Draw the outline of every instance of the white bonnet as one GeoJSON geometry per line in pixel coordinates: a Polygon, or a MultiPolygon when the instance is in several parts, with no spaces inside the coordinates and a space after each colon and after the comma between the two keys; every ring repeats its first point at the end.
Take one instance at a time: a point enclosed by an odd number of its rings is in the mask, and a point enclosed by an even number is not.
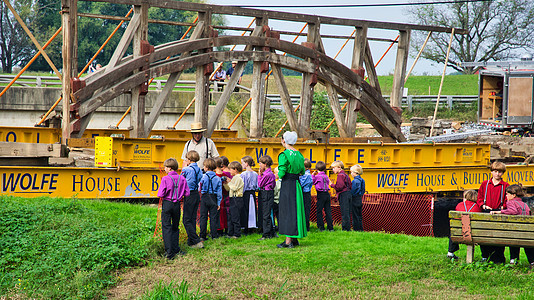
{"type": "Polygon", "coordinates": [[[290,145],[294,145],[297,141],[298,136],[296,132],[292,131],[288,131],[283,134],[283,138],[286,144],[290,145]]]}

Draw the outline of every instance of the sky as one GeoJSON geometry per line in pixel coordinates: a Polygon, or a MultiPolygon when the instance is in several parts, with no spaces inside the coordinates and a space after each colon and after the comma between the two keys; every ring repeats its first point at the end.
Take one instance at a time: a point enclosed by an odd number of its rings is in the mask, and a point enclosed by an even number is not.
{"type": "MultiPolygon", "coordinates": [[[[367,20],[387,22],[416,24],[416,22],[410,19],[404,6],[395,6],[391,7],[364,7],[320,8],[290,8],[284,7],[256,8],[259,9],[270,10],[317,15],[344,18],[367,20]]],[[[209,3],[219,5],[296,5],[369,4],[374,2],[359,0],[343,0],[327,1],[309,0],[305,1],[285,0],[272,0],[268,1],[252,0],[243,1],[233,0],[208,0],[209,3]]],[[[411,75],[440,75],[443,71],[443,64],[439,64],[423,59],[419,59],[411,75]]],[[[378,75],[393,75],[397,48],[396,43],[376,68],[378,75]]],[[[299,32],[303,25],[299,23],[271,20],[268,25],[274,30],[279,30],[299,32]]],[[[341,48],[345,40],[337,39],[323,39],[327,55],[333,57],[341,48]]],[[[329,25],[321,27],[321,34],[336,34],[349,36],[354,28],[329,25]]],[[[369,41],[375,64],[387,49],[391,43],[369,41]]],[[[351,40],[338,55],[337,60],[350,67],[353,44],[351,40]]],[[[247,27],[252,19],[238,16],[226,16],[227,26],[247,27]]],[[[399,31],[369,29],[368,36],[384,38],[394,40],[399,31]]],[[[407,65],[407,72],[415,60],[418,51],[411,47],[407,65]]],[[[375,4],[405,3],[413,0],[377,0],[375,4]]],[[[294,36],[282,36],[282,39],[293,41],[294,36]]],[[[305,42],[305,37],[301,37],[295,43],[305,42]]],[[[226,34],[241,34],[234,31],[230,31],[226,34]]],[[[454,71],[448,68],[447,73],[454,71]]]]}

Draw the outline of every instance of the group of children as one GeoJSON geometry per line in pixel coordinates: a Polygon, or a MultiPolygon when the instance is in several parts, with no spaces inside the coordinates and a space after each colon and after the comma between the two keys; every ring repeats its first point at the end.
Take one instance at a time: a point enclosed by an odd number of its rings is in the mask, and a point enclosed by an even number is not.
{"type": "MultiPolygon", "coordinates": [[[[198,167],[199,153],[193,150],[188,152],[180,175],[176,172],[179,166],[175,158],[166,159],[164,165],[167,175],[162,178],[157,197],[162,198],[162,230],[166,256],[169,260],[182,253],[178,244],[180,209],[180,200],[183,200],[183,223],[188,237],[187,244],[193,248],[204,248],[203,241],[208,240],[208,216],[210,220],[209,238],[215,239],[223,235],[236,239],[255,230],[262,233],[261,240],[277,237],[275,221],[278,217],[278,198],[281,182],[278,176],[277,168],[270,170],[273,163],[272,157],[265,155],[259,158],[259,174],[252,169],[256,163],[251,156],[244,156],[240,161],[229,162],[225,156],[204,159],[203,171],[198,167]],[[196,233],[196,221],[199,205],[200,207],[200,233],[196,233]]],[[[342,161],[332,162],[332,167],[337,176],[336,183],[332,183],[326,174],[326,164],[322,161],[316,162],[316,170],[311,174],[311,160],[304,160],[305,174],[301,175],[299,181],[302,187],[307,231],[310,227],[311,195],[312,186],[315,186],[317,194],[317,225],[320,232],[325,230],[323,216],[324,211],[328,230],[333,231],[330,189],[334,188],[337,193],[342,213],[342,230],[351,230],[351,215],[353,230],[363,230],[361,213],[362,203],[361,199],[365,191],[365,181],[359,176],[363,173],[361,166],[356,165],[351,168],[352,182],[344,171],[342,161]]]]}
{"type": "MultiPolygon", "coordinates": [[[[530,210],[527,204],[523,202],[521,198],[524,194],[523,187],[517,184],[510,185],[501,178],[506,171],[506,165],[501,162],[493,162],[490,167],[492,178],[482,183],[478,191],[472,190],[466,190],[463,194],[463,201],[458,204],[455,209],[456,211],[477,212],[495,214],[520,215],[530,215],[530,210]]],[[[482,261],[492,261],[496,263],[505,263],[504,246],[487,246],[481,245],[482,261]]],[[[517,264],[519,260],[520,248],[516,247],[510,246],[510,264],[517,264]]],[[[458,259],[458,257],[453,253],[459,249],[459,245],[453,242],[449,238],[449,247],[447,257],[451,259],[458,259]]],[[[524,248],[525,253],[531,268],[534,267],[534,248],[524,248]]]]}

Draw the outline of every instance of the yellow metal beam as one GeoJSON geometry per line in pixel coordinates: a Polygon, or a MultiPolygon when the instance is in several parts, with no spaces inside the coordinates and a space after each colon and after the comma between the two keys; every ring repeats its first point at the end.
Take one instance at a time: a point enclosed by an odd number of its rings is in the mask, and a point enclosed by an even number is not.
{"type": "MultiPolygon", "coordinates": [[[[330,144],[304,143],[294,145],[300,152],[314,164],[320,160],[329,164],[336,160],[342,160],[347,167],[358,163],[365,168],[441,167],[487,166],[490,158],[490,144],[393,144],[367,143],[363,144],[345,143],[330,144]]],[[[95,145],[95,165],[102,167],[157,167],[166,159],[170,157],[180,158],[185,144],[190,138],[176,139],[130,139],[97,137],[95,145]]],[[[229,139],[220,139],[214,138],[219,154],[228,157],[230,161],[238,160],[247,155],[252,156],[256,161],[263,155],[271,155],[276,166],[278,154],[284,150],[278,139],[270,139],[250,140],[233,138],[229,139]]]]}
{"type": "MultiPolygon", "coordinates": [[[[134,168],[75,168],[17,167],[0,167],[0,194],[23,197],[34,197],[45,196],[69,198],[73,197],[90,199],[103,198],[107,199],[120,198],[151,198],[156,197],[161,177],[165,175],[161,169],[157,168],[138,169],[134,168]]],[[[482,181],[487,180],[491,175],[487,167],[479,167],[468,166],[460,168],[448,167],[426,168],[365,168],[362,177],[366,180],[366,193],[393,193],[450,192],[468,189],[478,189],[482,181]]],[[[507,167],[507,171],[504,175],[504,180],[511,184],[521,183],[526,187],[534,187],[534,165],[513,165],[507,167]]],[[[335,180],[335,175],[329,170],[331,179],[335,180]]]]}
{"type": "MultiPolygon", "coordinates": [[[[0,142],[11,142],[34,143],[45,143],[49,144],[54,143],[59,143],[61,140],[61,130],[56,128],[38,127],[18,127],[2,126],[0,129],[0,142]]],[[[122,129],[86,129],[82,137],[83,139],[92,138],[99,136],[110,136],[113,134],[121,134],[128,138],[130,130],[122,129]]],[[[167,138],[191,138],[191,135],[188,130],[152,130],[151,135],[161,136],[167,138]]],[[[218,138],[237,138],[237,131],[227,130],[216,130],[212,136],[218,138]]],[[[69,139],[74,141],[75,139],[69,139]]]]}

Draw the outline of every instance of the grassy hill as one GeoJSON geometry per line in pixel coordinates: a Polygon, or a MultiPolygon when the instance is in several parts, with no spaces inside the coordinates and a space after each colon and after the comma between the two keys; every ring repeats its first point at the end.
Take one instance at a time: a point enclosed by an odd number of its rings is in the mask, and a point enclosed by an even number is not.
{"type": "MultiPolygon", "coordinates": [[[[253,234],[236,240],[223,238],[206,241],[206,249],[191,249],[185,246],[185,230],[181,230],[181,246],[189,253],[172,261],[167,261],[161,257],[162,243],[159,238],[153,238],[157,211],[156,206],[101,201],[52,198],[29,199],[0,196],[0,299],[90,299],[97,298],[128,299],[169,299],[170,293],[187,292],[184,298],[224,299],[333,298],[345,299],[368,298],[425,299],[429,298],[474,299],[498,298],[511,299],[532,299],[534,295],[534,272],[528,269],[524,252],[519,265],[496,265],[478,262],[468,265],[461,262],[451,262],[446,257],[448,238],[418,237],[380,232],[342,232],[338,226],[334,232],[318,232],[314,223],[308,237],[301,239],[301,246],[294,249],[279,249],[275,246],[283,237],[258,242],[259,234],[253,234]]],[[[458,256],[465,258],[465,247],[461,246],[458,256]]],[[[474,260],[480,259],[478,248],[474,260]]]]}
{"type": "MultiPolygon", "coordinates": [[[[478,94],[478,75],[450,75],[445,77],[443,86],[442,95],[474,95],[478,94]]],[[[408,90],[409,95],[437,95],[441,79],[441,76],[410,76],[405,85],[408,90]]],[[[301,86],[301,76],[286,76],[285,78],[290,94],[300,94],[301,86]]],[[[393,76],[379,76],[379,80],[382,91],[384,95],[389,95],[391,92],[393,76]]],[[[279,93],[273,76],[270,76],[266,85],[269,93],[277,94],[279,93]]],[[[252,78],[252,74],[244,74],[242,81],[243,86],[251,87],[252,78]]],[[[195,73],[183,73],[180,78],[182,80],[195,80],[195,73]]],[[[30,76],[54,76],[46,73],[27,72],[23,75],[30,76]]],[[[325,88],[319,84],[315,87],[317,92],[325,91],[325,88]]],[[[169,76],[163,76],[158,79],[165,79],[169,76]]],[[[0,86],[4,86],[8,83],[0,83],[0,86]]]]}
{"type": "MultiPolygon", "coordinates": [[[[441,95],[478,95],[478,75],[450,75],[445,77],[441,95]]],[[[441,76],[410,76],[405,85],[408,90],[409,95],[437,95],[438,93],[441,80],[441,76]]],[[[301,77],[297,76],[286,76],[285,79],[290,94],[300,94],[301,86],[301,77]]],[[[390,95],[394,76],[379,76],[379,82],[384,95],[390,95]]],[[[267,83],[268,93],[279,93],[275,83],[274,77],[270,76],[267,83]]],[[[242,85],[250,87],[252,80],[252,74],[243,75],[242,85]]],[[[183,74],[180,79],[194,80],[194,74],[183,74]]],[[[325,91],[323,86],[319,84],[315,87],[317,92],[325,91]]]]}

